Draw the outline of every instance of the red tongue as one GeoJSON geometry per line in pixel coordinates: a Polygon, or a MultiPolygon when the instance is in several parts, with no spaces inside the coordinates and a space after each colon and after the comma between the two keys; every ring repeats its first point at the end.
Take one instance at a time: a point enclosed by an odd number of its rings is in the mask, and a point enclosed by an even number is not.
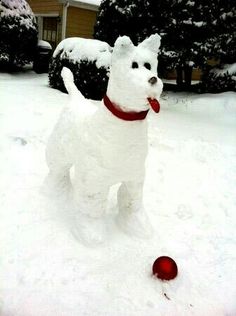
{"type": "Polygon", "coordinates": [[[148,98],[148,101],[153,110],[157,113],[160,111],[160,106],[159,102],[155,99],[148,98]]]}

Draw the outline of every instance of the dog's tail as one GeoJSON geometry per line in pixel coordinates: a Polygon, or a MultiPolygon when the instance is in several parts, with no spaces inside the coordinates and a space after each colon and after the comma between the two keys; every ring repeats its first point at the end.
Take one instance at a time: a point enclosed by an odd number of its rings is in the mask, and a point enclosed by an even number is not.
{"type": "Polygon", "coordinates": [[[73,97],[73,96],[82,97],[80,98],[84,99],[84,97],[81,93],[77,88],[74,82],[74,76],[70,69],[66,67],[63,67],[62,72],[61,70],[61,75],[63,79],[64,84],[69,95],[73,97]]]}

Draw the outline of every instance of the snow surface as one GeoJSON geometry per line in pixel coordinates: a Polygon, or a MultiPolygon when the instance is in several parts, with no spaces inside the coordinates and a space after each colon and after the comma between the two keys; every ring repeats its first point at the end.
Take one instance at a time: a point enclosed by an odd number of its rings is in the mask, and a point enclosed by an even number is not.
{"type": "Polygon", "coordinates": [[[53,54],[54,58],[60,54],[60,59],[68,59],[75,63],[81,60],[96,61],[96,65],[98,68],[102,67],[109,68],[111,61],[111,47],[105,42],[98,40],[81,38],[77,37],[70,37],[72,38],[67,38],[60,42],[56,48],[53,54]]]}
{"type": "Polygon", "coordinates": [[[111,225],[110,239],[99,248],[86,248],[75,240],[68,229],[68,222],[71,218],[70,201],[59,198],[55,200],[40,193],[42,184],[47,172],[44,154],[46,142],[63,106],[67,103],[68,96],[48,87],[46,74],[37,75],[32,72],[15,74],[0,74],[0,222],[0,312],[1,316],[86,316],[181,316],[185,315],[208,316],[232,316],[236,314],[236,211],[236,94],[232,92],[215,95],[198,95],[167,93],[163,94],[160,113],[149,115],[149,139],[150,147],[147,163],[147,174],[144,191],[145,205],[155,229],[153,238],[149,240],[140,240],[125,235],[117,229],[113,221],[116,214],[116,205],[113,191],[109,198],[111,225]],[[152,263],[160,255],[168,255],[176,260],[179,270],[179,276],[173,281],[162,282],[151,276],[152,263]]]}

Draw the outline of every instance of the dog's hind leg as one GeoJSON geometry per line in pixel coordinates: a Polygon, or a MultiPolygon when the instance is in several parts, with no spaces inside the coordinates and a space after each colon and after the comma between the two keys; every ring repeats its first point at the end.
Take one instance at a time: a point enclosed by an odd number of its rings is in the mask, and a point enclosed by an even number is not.
{"type": "Polygon", "coordinates": [[[81,241],[86,245],[91,246],[95,246],[103,242],[106,238],[108,228],[106,218],[107,198],[109,191],[109,184],[103,179],[105,178],[99,176],[99,167],[94,165],[91,161],[91,170],[97,170],[90,172],[89,170],[83,171],[76,169],[77,166],[75,164],[75,177],[73,185],[74,194],[74,198],[76,205],[77,212],[75,216],[74,226],[72,228],[74,236],[81,241]]]}
{"type": "Polygon", "coordinates": [[[71,186],[70,173],[70,165],[66,166],[65,166],[59,170],[60,169],[54,168],[50,168],[49,166],[49,172],[47,176],[44,181],[43,188],[43,192],[47,194],[48,195],[56,196],[60,196],[62,194],[68,194],[71,192],[72,184],[71,186]]]}
{"type": "Polygon", "coordinates": [[[46,189],[48,193],[54,195],[58,195],[68,193],[71,191],[71,187],[70,172],[69,173],[70,168],[69,167],[59,172],[59,171],[54,169],[50,169],[48,174],[44,182],[44,188],[45,186],[44,192],[46,189]]]}
{"type": "Polygon", "coordinates": [[[147,238],[151,236],[152,228],[147,215],[144,209],[143,202],[143,182],[135,183],[137,182],[125,182],[121,184],[118,193],[118,200],[119,212],[117,220],[120,227],[123,231],[134,236],[147,238]]]}
{"type": "Polygon", "coordinates": [[[67,155],[62,145],[55,138],[53,134],[48,143],[46,150],[46,161],[49,169],[49,173],[44,182],[44,187],[43,191],[50,193],[48,194],[58,195],[62,193],[67,193],[71,190],[70,171],[72,164],[67,155]]]}

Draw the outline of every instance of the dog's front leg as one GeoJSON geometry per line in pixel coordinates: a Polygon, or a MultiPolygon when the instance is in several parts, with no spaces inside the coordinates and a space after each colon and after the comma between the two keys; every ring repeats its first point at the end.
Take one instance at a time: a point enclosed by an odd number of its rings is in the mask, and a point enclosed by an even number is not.
{"type": "Polygon", "coordinates": [[[74,184],[74,195],[76,204],[76,208],[77,212],[75,216],[75,220],[73,230],[74,235],[81,241],[85,244],[89,246],[95,246],[103,242],[106,236],[107,229],[106,216],[107,196],[109,191],[109,187],[102,185],[102,183],[99,184],[95,179],[90,180],[90,176],[87,174],[85,178],[81,175],[74,184]]]}
{"type": "Polygon", "coordinates": [[[118,204],[119,208],[118,223],[122,230],[129,234],[134,235],[138,237],[150,237],[152,232],[152,228],[147,215],[144,209],[143,202],[143,181],[138,182],[126,182],[122,183],[119,189],[118,194],[118,204]]]}

